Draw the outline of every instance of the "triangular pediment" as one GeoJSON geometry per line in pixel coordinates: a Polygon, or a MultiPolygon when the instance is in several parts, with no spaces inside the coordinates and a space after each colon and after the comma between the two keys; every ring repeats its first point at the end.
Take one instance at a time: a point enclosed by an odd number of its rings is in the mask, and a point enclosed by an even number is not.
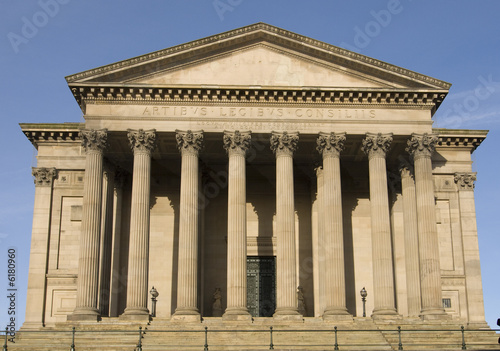
{"type": "Polygon", "coordinates": [[[448,83],[337,47],[278,28],[262,23],[252,25],[173,47],[66,77],[70,86],[107,84],[136,86],[242,86],[307,87],[318,88],[318,87],[403,90],[407,89],[446,90],[450,87],[448,83]]]}

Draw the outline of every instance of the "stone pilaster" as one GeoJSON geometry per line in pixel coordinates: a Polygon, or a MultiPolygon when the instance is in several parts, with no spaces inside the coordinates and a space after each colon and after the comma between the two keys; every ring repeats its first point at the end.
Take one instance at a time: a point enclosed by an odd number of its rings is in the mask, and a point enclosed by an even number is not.
{"type": "Polygon", "coordinates": [[[250,320],[251,317],[247,308],[247,275],[246,262],[247,258],[246,227],[246,177],[245,158],[246,152],[250,146],[251,142],[251,136],[250,132],[230,132],[224,131],[224,147],[227,152],[229,157],[228,174],[228,216],[227,239],[227,307],[224,315],[224,319],[238,320],[250,320]]]}
{"type": "Polygon", "coordinates": [[[425,133],[420,135],[414,133],[409,141],[407,149],[414,161],[414,168],[418,225],[419,256],[420,262],[421,308],[421,317],[425,319],[441,318],[446,316],[442,304],[441,278],[439,256],[439,246],[437,230],[434,189],[434,184],[432,174],[432,165],[431,156],[435,149],[435,145],[438,139],[436,135],[429,134],[425,133]]]}
{"type": "Polygon", "coordinates": [[[421,309],[419,260],[418,245],[418,237],[417,214],[416,202],[415,183],[413,173],[413,167],[406,163],[400,165],[401,182],[403,202],[404,236],[405,250],[406,283],[407,289],[408,310],[409,316],[419,316],[421,309]]]}
{"type": "Polygon", "coordinates": [[[52,203],[52,185],[57,173],[55,168],[32,168],[32,174],[34,177],[35,189],[34,212],[33,218],[28,281],[28,287],[26,301],[26,314],[23,329],[36,329],[44,326],[45,315],[44,306],[46,284],[47,262],[47,250],[50,233],[50,223],[52,203]]]}
{"type": "Polygon", "coordinates": [[[127,284],[127,305],[122,317],[129,319],[149,319],[149,311],[147,307],[148,299],[148,262],[150,210],[151,153],[154,149],[156,144],[156,130],[151,130],[145,131],[140,129],[138,130],[129,130],[127,135],[134,154],[134,159],[132,185],[129,251],[128,277],[127,284]]]}
{"type": "Polygon", "coordinates": [[[468,316],[469,316],[468,324],[477,327],[486,327],[484,311],[484,304],[480,265],[478,241],[475,206],[474,191],[474,183],[476,180],[476,172],[461,172],[455,173],[454,178],[458,189],[459,199],[459,205],[463,245],[464,249],[464,260],[466,284],[468,316]]]}
{"type": "Polygon", "coordinates": [[[387,184],[386,155],[392,142],[392,134],[375,134],[367,133],[366,137],[363,141],[362,146],[364,152],[368,155],[369,163],[369,174],[370,196],[373,264],[373,277],[374,291],[373,295],[374,303],[373,317],[388,315],[396,315],[395,303],[394,274],[393,269],[391,232],[387,184]]]}
{"type": "Polygon", "coordinates": [[[76,307],[72,315],[67,318],[71,320],[95,320],[99,319],[98,302],[99,266],[101,219],[101,215],[103,160],[103,152],[107,145],[107,129],[102,130],[82,130],[80,134],[82,141],[82,146],[85,150],[86,154],[86,162],[84,180],[83,202],[78,271],[77,292],[76,307]]]}
{"type": "Polygon", "coordinates": [[[276,214],[277,258],[277,308],[274,315],[275,318],[294,319],[302,318],[298,311],[296,264],[296,258],[294,192],[293,167],[293,153],[296,151],[299,137],[297,133],[291,133],[285,132],[281,133],[273,132],[270,139],[271,149],[275,154],[276,158],[276,214]]]}
{"type": "Polygon", "coordinates": [[[180,205],[179,238],[177,300],[177,307],[172,318],[173,320],[188,321],[200,321],[200,314],[197,306],[198,274],[198,195],[199,187],[198,156],[203,144],[203,132],[199,131],[193,132],[189,130],[186,132],[180,131],[176,131],[176,136],[177,144],[182,156],[181,175],[180,205]]]}
{"type": "Polygon", "coordinates": [[[324,284],[326,304],[326,308],[323,314],[323,319],[344,319],[348,318],[352,319],[346,308],[344,262],[343,224],[342,211],[341,178],[340,165],[340,154],[344,148],[345,138],[345,133],[338,134],[332,133],[320,133],[317,142],[317,150],[322,155],[323,161],[323,192],[324,196],[323,203],[324,207],[322,220],[324,224],[323,237],[319,239],[321,244],[324,248],[325,258],[325,267],[324,284]]]}

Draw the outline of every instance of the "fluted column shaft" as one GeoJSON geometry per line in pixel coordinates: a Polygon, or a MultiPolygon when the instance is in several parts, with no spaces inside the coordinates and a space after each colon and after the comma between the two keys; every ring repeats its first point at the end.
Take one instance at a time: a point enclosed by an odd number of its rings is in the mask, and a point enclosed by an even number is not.
{"type": "Polygon", "coordinates": [[[98,290],[101,218],[101,212],[103,161],[103,152],[107,144],[107,130],[102,130],[98,131],[94,130],[85,130],[81,132],[82,145],[86,152],[86,159],[83,196],[82,223],[80,241],[76,306],[73,315],[70,319],[95,319],[99,316],[98,305],[98,290]]]}
{"type": "Polygon", "coordinates": [[[274,317],[289,316],[301,316],[298,312],[296,262],[295,221],[294,196],[293,161],[293,154],[296,149],[298,141],[298,133],[277,133],[273,132],[271,139],[271,149],[275,152],[276,158],[276,216],[277,246],[277,306],[274,317]]]}
{"type": "Polygon", "coordinates": [[[421,301],[422,305],[421,316],[425,318],[445,314],[442,305],[442,299],[441,280],[439,256],[439,244],[437,232],[436,214],[434,190],[434,184],[432,176],[432,165],[431,156],[434,151],[435,144],[438,136],[426,134],[421,135],[413,134],[411,140],[408,141],[408,146],[407,150],[411,155],[414,161],[415,182],[418,224],[418,234],[420,266],[421,301]]]}
{"type": "Polygon", "coordinates": [[[335,316],[348,316],[346,305],[344,264],[343,226],[342,209],[341,181],[340,166],[340,152],[343,150],[345,141],[345,134],[327,134],[321,133],[317,139],[318,151],[322,154],[323,162],[323,175],[324,209],[323,213],[324,231],[324,236],[321,242],[325,249],[325,274],[323,278],[324,282],[326,297],[326,308],[322,318],[335,318],[335,316]]]}
{"type": "Polygon", "coordinates": [[[203,138],[202,132],[193,132],[189,131],[185,132],[178,131],[176,136],[182,159],[181,172],[180,207],[179,238],[177,300],[177,307],[173,317],[174,319],[185,320],[190,318],[199,320],[200,316],[197,305],[198,277],[198,193],[198,153],[202,146],[203,138]]]}
{"type": "Polygon", "coordinates": [[[227,319],[249,319],[250,315],[247,308],[247,266],[246,209],[246,184],[245,155],[251,140],[250,132],[243,132],[235,131],[234,133],[224,132],[224,146],[229,155],[228,194],[227,260],[227,307],[224,316],[227,319]]]}
{"type": "Polygon", "coordinates": [[[156,135],[155,130],[145,131],[141,129],[137,131],[131,130],[128,131],[128,136],[134,155],[131,204],[129,252],[127,290],[127,305],[123,316],[129,318],[144,318],[150,315],[147,307],[148,297],[148,268],[150,209],[150,189],[151,167],[151,152],[155,149],[156,135]]]}
{"type": "Polygon", "coordinates": [[[419,258],[418,249],[418,237],[417,214],[416,202],[415,183],[412,171],[408,165],[402,165],[400,168],[402,189],[403,203],[404,234],[405,252],[406,281],[407,289],[408,310],[409,316],[418,316],[421,310],[419,258]]]}
{"type": "Polygon", "coordinates": [[[112,232],[113,225],[112,221],[113,211],[113,200],[114,174],[113,170],[105,168],[103,180],[102,201],[101,241],[100,268],[99,299],[99,309],[101,316],[109,316],[110,288],[111,274],[112,232]]]}
{"type": "Polygon", "coordinates": [[[387,182],[386,165],[386,154],[390,147],[392,140],[392,134],[382,134],[368,134],[363,141],[363,148],[369,159],[369,175],[370,197],[373,263],[374,305],[373,316],[396,314],[394,294],[394,277],[392,257],[392,247],[387,182]]]}
{"type": "Polygon", "coordinates": [[[44,300],[46,284],[47,262],[47,249],[49,240],[51,212],[52,202],[53,180],[56,175],[56,168],[33,168],[32,173],[34,177],[35,189],[34,211],[33,218],[31,243],[28,280],[28,290],[26,296],[26,314],[25,321],[23,325],[24,329],[43,327],[45,318],[44,300]]]}

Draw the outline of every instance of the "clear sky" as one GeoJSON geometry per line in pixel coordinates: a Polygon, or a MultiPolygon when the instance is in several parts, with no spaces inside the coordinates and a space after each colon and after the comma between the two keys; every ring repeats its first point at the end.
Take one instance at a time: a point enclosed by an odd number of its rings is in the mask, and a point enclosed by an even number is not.
{"type": "Polygon", "coordinates": [[[500,206],[494,204],[500,197],[498,179],[500,164],[498,144],[500,137],[500,1],[460,1],[372,0],[368,1],[226,0],[145,1],[0,0],[0,145],[3,166],[0,171],[0,327],[7,323],[7,249],[15,247],[17,258],[16,284],[18,288],[16,306],[18,328],[24,319],[24,310],[34,194],[31,167],[36,165],[34,149],[20,130],[19,122],[82,122],[82,114],[65,81],[65,76],[258,22],[264,22],[452,83],[450,93],[434,117],[436,127],[490,130],[488,137],[473,155],[474,169],[478,174],[475,193],[486,317],[490,327],[496,327],[496,319],[500,317],[500,234],[500,206]]]}

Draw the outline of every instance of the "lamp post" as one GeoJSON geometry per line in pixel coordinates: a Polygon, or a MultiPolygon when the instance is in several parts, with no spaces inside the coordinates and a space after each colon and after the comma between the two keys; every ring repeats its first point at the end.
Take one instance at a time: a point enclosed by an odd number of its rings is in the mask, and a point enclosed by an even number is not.
{"type": "Polygon", "coordinates": [[[150,291],[152,303],[152,311],[151,315],[152,317],[156,317],[156,305],[157,299],[156,299],[159,295],[158,291],[153,286],[151,290],[150,291]]]}
{"type": "Polygon", "coordinates": [[[366,307],[365,309],[366,302],[367,292],[364,286],[360,292],[361,298],[362,296],[363,310],[363,317],[366,317],[366,307]]]}

